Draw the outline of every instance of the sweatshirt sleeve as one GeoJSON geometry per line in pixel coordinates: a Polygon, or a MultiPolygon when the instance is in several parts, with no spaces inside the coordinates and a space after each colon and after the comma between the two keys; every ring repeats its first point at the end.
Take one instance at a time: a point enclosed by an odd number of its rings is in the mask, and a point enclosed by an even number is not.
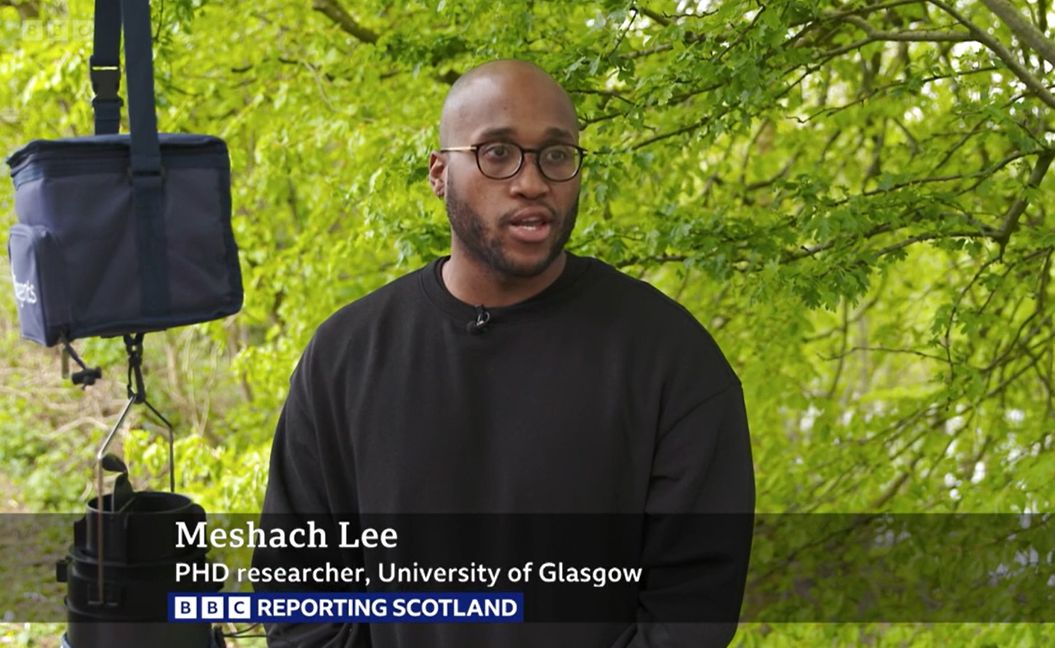
{"type": "Polygon", "coordinates": [[[750,550],[755,496],[749,434],[741,386],[734,374],[731,385],[698,403],[658,435],[646,505],[646,525],[642,562],[646,575],[638,600],[638,622],[628,628],[612,648],[705,648],[729,645],[735,633],[743,596],[750,550]]]}
{"type": "MultiPolygon", "coordinates": [[[[332,519],[328,514],[333,510],[321,459],[326,453],[320,446],[319,437],[327,429],[326,398],[311,387],[316,384],[312,378],[312,345],[308,346],[290,381],[290,391],[281,413],[274,437],[271,453],[268,482],[262,510],[261,527],[304,528],[309,517],[319,525],[327,525],[332,519]]],[[[267,624],[267,644],[272,647],[293,648],[371,648],[368,626],[359,624],[267,624]]],[[[317,565],[326,560],[341,560],[349,558],[347,554],[317,553],[302,549],[258,549],[253,554],[254,567],[275,566],[292,567],[317,565]]],[[[290,584],[256,584],[257,591],[291,591],[290,584]]],[[[336,531],[327,528],[327,537],[335,537],[336,531]]]]}

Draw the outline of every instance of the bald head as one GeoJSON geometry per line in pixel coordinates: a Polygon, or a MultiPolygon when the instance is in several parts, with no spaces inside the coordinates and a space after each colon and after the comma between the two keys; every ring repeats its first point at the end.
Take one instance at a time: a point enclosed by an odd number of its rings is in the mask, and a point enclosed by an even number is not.
{"type": "Polygon", "coordinates": [[[570,96],[544,71],[532,63],[504,60],[484,64],[463,75],[452,87],[444,104],[440,130],[441,147],[429,156],[429,182],[434,194],[444,201],[451,227],[451,257],[443,267],[445,285],[461,300],[472,304],[509,305],[533,296],[554,281],[564,268],[563,249],[575,225],[581,183],[577,166],[573,175],[568,165],[583,159],[570,148],[578,145],[578,122],[570,96]],[[568,175],[555,181],[552,176],[555,169],[558,176],[568,175]]]}
{"type": "MultiPolygon", "coordinates": [[[[549,74],[533,63],[516,60],[500,60],[485,63],[463,74],[452,86],[444,102],[440,125],[440,143],[442,147],[467,145],[474,129],[480,125],[482,117],[501,118],[505,109],[526,99],[542,108],[558,123],[553,128],[563,130],[577,141],[578,131],[576,112],[570,96],[549,74]]],[[[507,128],[513,128],[516,124],[508,124],[507,128]]]]}

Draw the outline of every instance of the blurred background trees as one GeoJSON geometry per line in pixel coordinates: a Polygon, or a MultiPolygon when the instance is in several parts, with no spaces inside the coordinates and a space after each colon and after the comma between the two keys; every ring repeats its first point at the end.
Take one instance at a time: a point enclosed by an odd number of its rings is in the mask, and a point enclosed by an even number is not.
{"type": "MultiPolygon", "coordinates": [[[[530,59],[553,73],[577,101],[587,156],[579,225],[569,247],[647,279],[686,305],[715,336],[743,381],[753,435],[760,512],[1050,512],[1055,494],[1055,346],[1051,280],[1055,234],[1050,167],[1055,156],[1054,13],[1046,0],[778,2],[534,2],[338,0],[154,0],[159,123],[163,130],[215,134],[227,140],[232,154],[236,232],[247,294],[244,312],[225,321],[146,336],[150,398],[177,423],[178,486],[211,510],[254,511],[263,496],[270,440],[290,372],[315,327],[336,308],[444,253],[449,236],[442,206],[427,189],[425,174],[443,96],[457,74],[499,56],[530,59]]],[[[77,511],[90,490],[92,452],[123,400],[123,351],[115,341],[84,340],[78,347],[109,379],[81,393],[60,379],[58,353],[18,340],[13,298],[0,297],[0,494],[7,510],[77,511]]],[[[0,0],[0,147],[8,153],[27,140],[90,133],[88,62],[93,4],[87,0],[0,0]]],[[[753,626],[740,633],[745,645],[861,643],[996,645],[1045,643],[1037,626],[753,626]]],[[[163,487],[167,457],[161,428],[142,418],[124,437],[124,452],[137,485],[163,487]]],[[[0,222],[13,222],[11,184],[0,183],[0,222]]],[[[0,293],[12,295],[5,271],[0,293]]]]}

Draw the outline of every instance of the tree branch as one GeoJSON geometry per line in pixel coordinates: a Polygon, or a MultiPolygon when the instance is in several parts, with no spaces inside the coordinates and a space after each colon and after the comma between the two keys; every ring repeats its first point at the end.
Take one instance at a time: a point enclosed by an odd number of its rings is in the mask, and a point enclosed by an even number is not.
{"type": "MultiPolygon", "coordinates": [[[[347,33],[357,40],[365,44],[375,44],[379,38],[379,34],[363,26],[339,4],[338,0],[313,0],[312,8],[326,16],[336,23],[341,30],[347,33]]],[[[434,75],[435,79],[449,85],[454,83],[461,75],[455,70],[449,70],[443,73],[434,75]]]]}
{"type": "Polygon", "coordinates": [[[668,26],[671,22],[668,18],[660,14],[641,5],[634,5],[638,12],[647,17],[656,23],[662,26],[668,26]]]}
{"type": "Polygon", "coordinates": [[[924,42],[961,42],[975,40],[972,36],[956,32],[933,30],[926,30],[897,32],[877,30],[862,18],[854,15],[848,15],[845,20],[861,28],[869,37],[871,41],[900,41],[913,42],[917,41],[924,42]]]}
{"type": "Polygon", "coordinates": [[[702,119],[672,131],[662,133],[642,141],[635,144],[630,148],[633,150],[638,150],[662,140],[690,132],[705,125],[709,121],[713,120],[713,116],[708,115],[702,119]]]}
{"type": "Polygon", "coordinates": [[[1047,39],[1044,34],[1025,18],[1006,0],[982,0],[983,4],[993,13],[999,17],[1023,43],[1033,49],[1051,64],[1055,66],[1055,43],[1047,39]]]}
{"type": "Polygon", "coordinates": [[[940,0],[927,0],[932,4],[940,8],[966,27],[976,40],[984,45],[997,55],[1005,64],[1013,74],[1017,77],[1046,104],[1055,110],[1055,97],[1048,90],[1045,85],[1018,61],[1002,44],[958,12],[948,4],[940,0]]]}
{"type": "Polygon", "coordinates": [[[378,34],[361,25],[335,0],[313,0],[313,9],[325,15],[333,21],[344,31],[361,42],[368,44],[374,44],[380,38],[378,34]]]}
{"type": "MultiPolygon", "coordinates": [[[[914,4],[922,4],[923,0],[894,0],[896,1],[864,7],[834,12],[823,12],[816,20],[828,21],[841,19],[851,15],[861,15],[895,8],[900,6],[914,4]]],[[[803,22],[792,23],[792,26],[798,26],[808,21],[801,21],[803,22]]]]}
{"type": "Polygon", "coordinates": [[[751,192],[771,186],[780,180],[786,177],[797,160],[799,155],[798,150],[789,157],[789,158],[781,169],[774,175],[769,178],[748,183],[743,183],[743,192],[751,192]]]}
{"type": "MultiPolygon", "coordinates": [[[[992,165],[971,173],[954,174],[916,178],[892,184],[888,187],[872,189],[860,192],[859,196],[872,196],[897,191],[909,187],[932,183],[948,182],[957,180],[978,179],[968,190],[973,190],[984,180],[1014,161],[1032,154],[1031,152],[1014,152],[992,165]]],[[[848,196],[833,202],[831,206],[840,206],[847,203],[857,196],[848,196]]]]}
{"type": "MultiPolygon", "coordinates": [[[[1001,245],[1001,252],[1007,244],[1012,234],[1017,228],[1019,220],[1029,203],[1028,195],[1024,191],[1010,207],[1005,215],[1003,225],[994,238],[1001,245]]],[[[1055,149],[1049,149],[1041,152],[1026,184],[1026,189],[1035,189],[1043,179],[1055,156],[1055,149]]]]}
{"type": "Polygon", "coordinates": [[[886,488],[884,492],[874,499],[868,506],[868,510],[878,510],[883,508],[892,499],[893,499],[908,480],[913,476],[916,466],[922,457],[923,451],[917,453],[913,459],[899,477],[886,488]]]}
{"type": "Polygon", "coordinates": [[[829,356],[818,356],[825,361],[832,361],[841,359],[860,351],[908,354],[941,362],[945,361],[945,357],[927,353],[913,349],[907,349],[878,346],[869,346],[857,346],[841,351],[840,354],[829,356]]]}
{"type": "Polygon", "coordinates": [[[961,139],[956,142],[949,150],[947,150],[941,159],[931,170],[932,174],[936,172],[949,161],[958,150],[972,137],[980,132],[983,126],[987,124],[989,120],[988,115],[979,120],[972,129],[963,135],[961,139]]]}

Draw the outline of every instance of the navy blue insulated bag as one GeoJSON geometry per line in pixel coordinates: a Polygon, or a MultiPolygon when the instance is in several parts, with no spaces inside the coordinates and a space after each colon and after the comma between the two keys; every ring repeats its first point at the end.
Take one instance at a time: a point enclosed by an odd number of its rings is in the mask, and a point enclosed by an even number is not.
{"type": "Polygon", "coordinates": [[[148,0],[97,0],[95,44],[91,65],[97,135],[31,142],[7,158],[15,188],[15,207],[18,223],[12,227],[8,245],[22,336],[48,346],[78,338],[141,333],[220,318],[240,311],[243,295],[236,246],[231,229],[230,168],[227,148],[223,140],[207,135],[158,134],[155,115],[148,0]],[[120,25],[124,25],[129,107],[130,135],[116,135],[120,112],[118,52],[120,25]]]}

